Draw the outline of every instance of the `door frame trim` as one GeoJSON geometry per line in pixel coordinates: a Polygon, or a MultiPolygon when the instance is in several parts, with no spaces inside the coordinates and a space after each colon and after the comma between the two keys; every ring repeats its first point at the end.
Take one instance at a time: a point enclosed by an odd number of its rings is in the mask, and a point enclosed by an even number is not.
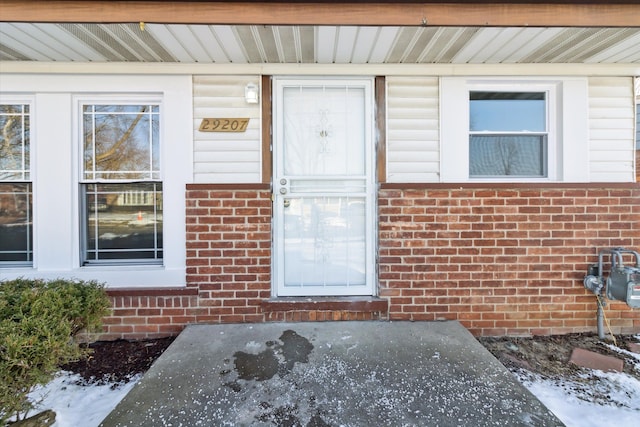
{"type": "MultiPolygon", "coordinates": [[[[365,117],[367,144],[365,148],[366,161],[367,203],[366,210],[369,214],[365,221],[365,265],[367,269],[365,277],[367,292],[352,295],[374,297],[378,295],[378,270],[377,265],[378,261],[377,250],[378,246],[377,207],[377,178],[379,163],[378,155],[379,145],[377,123],[379,80],[372,76],[307,76],[284,75],[280,76],[269,76],[269,85],[271,90],[268,98],[270,102],[269,123],[263,123],[263,132],[268,125],[270,141],[268,145],[271,160],[270,169],[273,207],[272,212],[272,261],[271,290],[273,298],[284,297],[290,297],[294,295],[278,295],[278,282],[281,278],[282,272],[278,263],[280,245],[278,241],[281,231],[277,228],[279,199],[274,181],[277,174],[277,153],[275,145],[277,141],[279,113],[277,106],[281,95],[279,92],[285,83],[332,83],[360,83],[365,89],[365,117]]],[[[343,294],[327,295],[329,297],[348,297],[352,294],[343,294]]],[[[263,143],[263,148],[267,148],[267,144],[263,143]]]]}

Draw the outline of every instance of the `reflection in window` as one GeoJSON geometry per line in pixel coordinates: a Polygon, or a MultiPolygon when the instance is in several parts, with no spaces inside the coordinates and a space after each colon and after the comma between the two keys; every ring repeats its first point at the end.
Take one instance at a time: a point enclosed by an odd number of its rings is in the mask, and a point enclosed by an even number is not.
{"type": "Polygon", "coordinates": [[[162,219],[163,203],[160,176],[159,105],[83,105],[83,136],[84,140],[83,165],[83,257],[83,264],[134,262],[132,263],[161,263],[163,258],[162,219]]]}
{"type": "Polygon", "coordinates": [[[546,94],[542,92],[497,92],[471,91],[470,99],[469,177],[500,177],[504,176],[543,177],[547,176],[547,144],[548,133],[546,115],[546,94]]]}
{"type": "Polygon", "coordinates": [[[84,119],[84,174],[83,178],[89,180],[112,179],[159,179],[159,107],[155,105],[85,105],[83,113],[84,119]]]}
{"type": "Polygon", "coordinates": [[[30,181],[30,115],[29,104],[0,104],[0,266],[31,266],[33,261],[32,234],[33,225],[32,220],[32,185],[30,181]]]}
{"type": "Polygon", "coordinates": [[[86,214],[86,262],[105,260],[125,260],[130,259],[147,260],[162,259],[162,183],[148,182],[142,183],[110,184],[89,184],[85,186],[86,214]]]}

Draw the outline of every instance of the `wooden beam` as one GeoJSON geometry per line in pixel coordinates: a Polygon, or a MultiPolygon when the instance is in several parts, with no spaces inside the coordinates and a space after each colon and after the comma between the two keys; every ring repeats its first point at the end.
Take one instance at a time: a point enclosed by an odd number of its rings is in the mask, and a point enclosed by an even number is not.
{"type": "Polygon", "coordinates": [[[264,184],[271,184],[272,180],[273,166],[272,143],[272,134],[271,130],[272,122],[272,78],[268,75],[262,75],[261,86],[262,90],[260,99],[262,111],[261,124],[262,143],[261,147],[262,155],[262,163],[261,182],[264,184]]]}
{"type": "Polygon", "coordinates": [[[379,183],[385,183],[387,178],[386,163],[386,154],[387,150],[386,143],[387,139],[386,134],[386,80],[384,76],[377,76],[375,79],[375,100],[376,110],[375,114],[376,120],[376,159],[377,181],[379,183]]]}
{"type": "Polygon", "coordinates": [[[320,2],[316,3],[298,2],[251,2],[159,1],[99,1],[3,0],[0,4],[0,22],[106,23],[123,23],[138,22],[176,24],[334,25],[414,26],[517,26],[570,27],[640,27],[640,4],[596,2],[538,3],[506,2],[486,3],[464,2],[421,3],[376,2],[366,3],[320,2]]]}

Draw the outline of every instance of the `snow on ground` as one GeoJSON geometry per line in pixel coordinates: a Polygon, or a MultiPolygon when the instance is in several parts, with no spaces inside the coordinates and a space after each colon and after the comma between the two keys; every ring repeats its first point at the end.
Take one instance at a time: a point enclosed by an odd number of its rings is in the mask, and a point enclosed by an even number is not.
{"type": "MultiPolygon", "coordinates": [[[[612,424],[613,419],[617,427],[637,426],[640,415],[640,381],[632,376],[622,373],[614,372],[604,372],[597,370],[586,370],[584,374],[576,380],[555,380],[543,378],[539,375],[522,371],[516,375],[521,383],[531,392],[568,427],[599,427],[612,424]]],[[[640,354],[630,352],[612,345],[607,345],[611,349],[637,359],[634,369],[640,372],[640,354]]]]}
{"type": "Polygon", "coordinates": [[[550,410],[568,427],[600,427],[608,425],[614,420],[617,427],[628,427],[637,426],[640,415],[640,381],[626,374],[593,371],[594,376],[602,380],[594,384],[565,380],[561,381],[545,379],[538,376],[534,378],[519,378],[524,385],[550,410]]]}
{"type": "Polygon", "coordinates": [[[128,383],[114,383],[82,385],[82,379],[80,375],[67,372],[60,372],[48,385],[36,387],[29,395],[30,400],[37,403],[36,408],[28,414],[34,414],[47,409],[51,409],[56,412],[56,421],[52,427],[96,427],[115,407],[140,379],[141,375],[134,376],[128,383]]]}

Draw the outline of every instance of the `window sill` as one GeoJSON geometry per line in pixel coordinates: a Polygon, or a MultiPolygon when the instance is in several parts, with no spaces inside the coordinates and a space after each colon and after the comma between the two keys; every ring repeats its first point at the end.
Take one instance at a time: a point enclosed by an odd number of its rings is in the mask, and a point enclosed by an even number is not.
{"type": "Polygon", "coordinates": [[[145,266],[138,265],[122,266],[101,266],[81,267],[72,269],[42,270],[36,268],[26,269],[14,269],[0,270],[0,280],[17,278],[38,279],[45,279],[70,278],[89,281],[94,281],[104,284],[108,290],[131,289],[163,289],[182,288],[186,287],[186,272],[184,267],[167,268],[159,265],[153,266],[149,265],[145,266]]]}

